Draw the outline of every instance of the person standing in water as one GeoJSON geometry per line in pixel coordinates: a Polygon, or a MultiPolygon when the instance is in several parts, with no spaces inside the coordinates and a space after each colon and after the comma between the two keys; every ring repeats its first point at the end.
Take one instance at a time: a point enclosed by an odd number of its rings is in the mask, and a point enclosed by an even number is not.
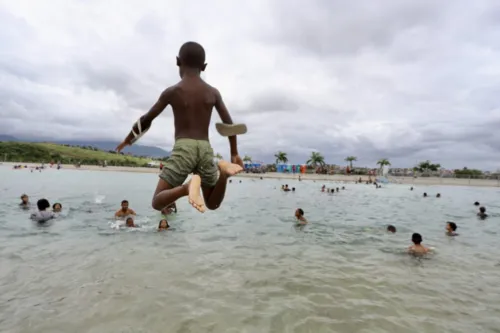
{"type": "Polygon", "coordinates": [[[295,216],[297,220],[299,225],[304,225],[308,223],[307,219],[304,216],[304,212],[301,208],[297,208],[295,212],[295,216]]]}
{"type": "Polygon", "coordinates": [[[412,236],[412,242],[415,244],[408,248],[408,252],[411,254],[416,255],[420,255],[427,254],[430,250],[422,245],[421,246],[422,239],[423,241],[422,236],[418,233],[414,233],[412,236]]]}
{"type": "Polygon", "coordinates": [[[115,214],[115,218],[122,218],[131,215],[135,216],[136,214],[134,210],[130,208],[129,209],[129,204],[128,200],[123,200],[121,203],[121,207],[115,214]]]}
{"type": "Polygon", "coordinates": [[[190,204],[200,212],[205,212],[207,208],[213,210],[218,209],[224,198],[228,178],[243,171],[243,162],[238,152],[236,136],[229,136],[231,162],[220,160],[216,166],[214,160],[214,153],[209,141],[209,126],[214,106],[224,124],[233,124],[232,119],[218,90],[205,82],[200,75],[206,68],[204,48],[200,44],[193,42],[187,42],[181,46],[177,60],[181,81],[163,91],[158,100],[146,114],[139,119],[140,129],[138,124],[134,125],[133,129],[116,149],[119,153],[126,145],[131,145],[136,133],[142,134],[142,130],[148,130],[155,119],[170,105],[173,110],[175,130],[175,143],[170,157],[165,163],[152,200],[152,207],[159,211],[184,196],[188,196],[190,204]],[[183,184],[190,173],[194,173],[191,179],[187,184],[183,184]],[[200,193],[200,185],[203,192],[203,199],[200,193]]]}
{"type": "Polygon", "coordinates": [[[30,208],[30,204],[28,195],[24,194],[22,195],[21,196],[21,202],[19,206],[24,209],[28,209],[30,208]]]}

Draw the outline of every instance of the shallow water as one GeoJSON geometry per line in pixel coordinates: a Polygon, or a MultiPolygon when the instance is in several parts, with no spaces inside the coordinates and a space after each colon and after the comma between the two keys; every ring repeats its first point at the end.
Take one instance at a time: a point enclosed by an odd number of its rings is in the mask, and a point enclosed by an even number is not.
{"type": "Polygon", "coordinates": [[[281,193],[279,180],[235,179],[228,186],[227,197],[219,210],[201,215],[189,208],[185,198],[178,202],[179,213],[168,220],[175,231],[155,232],[160,215],[150,208],[151,196],[157,181],[156,175],[69,170],[47,170],[39,173],[0,167],[0,332],[257,332],[478,332],[499,332],[500,324],[500,242],[499,190],[494,188],[419,187],[410,193],[408,186],[392,185],[379,189],[366,185],[345,184],[348,189],[332,196],[318,191],[323,183],[286,181],[298,190],[294,193],[281,193]],[[32,203],[42,197],[63,203],[64,216],[48,226],[39,227],[28,219],[28,212],[18,209],[19,195],[29,193],[32,203]],[[128,199],[131,207],[139,214],[137,220],[142,227],[136,230],[112,229],[113,214],[122,199],[128,199]],[[403,254],[413,231],[422,233],[425,245],[436,247],[435,255],[420,261],[403,254]],[[296,207],[303,208],[311,224],[302,229],[294,227],[293,213],[296,207]],[[451,239],[443,234],[447,219],[458,223],[460,236],[451,239]],[[485,221],[476,220],[476,199],[488,208],[491,217],[485,221]],[[395,224],[399,233],[390,236],[384,230],[387,223],[395,224]],[[440,191],[442,198],[421,198],[424,191],[432,195],[440,191]]]}

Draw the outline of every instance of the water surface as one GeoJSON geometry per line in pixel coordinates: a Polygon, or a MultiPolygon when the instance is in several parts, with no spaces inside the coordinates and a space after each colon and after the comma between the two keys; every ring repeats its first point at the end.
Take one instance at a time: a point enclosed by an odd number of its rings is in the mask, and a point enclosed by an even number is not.
{"type": "MultiPolygon", "coordinates": [[[[192,210],[184,198],[178,202],[179,213],[170,219],[171,231],[155,232],[160,215],[150,208],[151,197],[157,182],[157,175],[70,170],[47,170],[40,173],[0,167],[0,332],[257,332],[465,332],[499,332],[500,322],[500,252],[499,190],[495,188],[418,187],[411,193],[406,185],[390,185],[380,189],[365,185],[346,184],[347,189],[333,196],[318,191],[323,182],[286,181],[296,192],[283,193],[278,189],[284,181],[233,178],[221,209],[202,215],[192,210]],[[63,204],[64,217],[43,228],[32,223],[18,205],[22,193],[29,194],[33,202],[42,197],[63,204]],[[138,214],[137,222],[142,226],[136,230],[113,230],[113,214],[124,198],[138,214]],[[425,260],[417,260],[404,254],[412,232],[421,232],[426,245],[436,247],[435,255],[425,260]],[[294,226],[293,212],[300,206],[311,223],[302,230],[294,226]],[[473,201],[479,201],[487,207],[491,217],[485,221],[476,220],[473,201]],[[458,223],[460,236],[451,239],[443,234],[447,219],[458,223]],[[389,222],[399,229],[396,235],[388,235],[384,230],[389,222]],[[438,191],[443,195],[440,199],[433,197],[438,191]],[[432,197],[421,198],[424,191],[432,197]]],[[[328,187],[342,187],[340,183],[326,183],[328,187]]]]}

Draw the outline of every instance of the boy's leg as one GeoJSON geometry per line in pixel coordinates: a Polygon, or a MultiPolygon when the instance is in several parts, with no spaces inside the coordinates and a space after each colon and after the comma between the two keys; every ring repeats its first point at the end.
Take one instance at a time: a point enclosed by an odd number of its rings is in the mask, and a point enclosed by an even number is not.
{"type": "Polygon", "coordinates": [[[214,210],[220,207],[225,195],[226,187],[228,178],[244,170],[240,165],[235,164],[222,160],[218,162],[219,176],[214,186],[203,186],[203,193],[205,200],[206,207],[211,210],[214,210]]]}
{"type": "Polygon", "coordinates": [[[169,205],[177,200],[181,197],[188,195],[188,191],[189,183],[187,184],[181,185],[174,188],[168,183],[164,180],[160,178],[152,200],[152,207],[156,210],[160,211],[169,205]]]}

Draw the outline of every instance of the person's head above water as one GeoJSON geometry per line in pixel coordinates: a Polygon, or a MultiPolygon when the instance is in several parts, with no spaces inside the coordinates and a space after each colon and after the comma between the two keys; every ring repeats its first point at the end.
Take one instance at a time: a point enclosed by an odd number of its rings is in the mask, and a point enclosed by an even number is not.
{"type": "Polygon", "coordinates": [[[412,238],[412,242],[416,245],[420,245],[422,241],[423,240],[421,235],[418,233],[413,233],[412,238]]]}
{"type": "Polygon", "coordinates": [[[121,209],[125,212],[126,212],[129,206],[129,202],[126,200],[122,200],[121,205],[121,209]]]}
{"type": "Polygon", "coordinates": [[[485,213],[486,212],[486,208],[484,207],[480,207],[479,210],[481,213],[485,213]]]}
{"type": "Polygon", "coordinates": [[[425,191],[423,194],[423,197],[427,197],[427,193],[425,191]]]}
{"type": "Polygon", "coordinates": [[[21,198],[22,202],[20,203],[25,205],[29,203],[29,199],[28,195],[24,194],[22,194],[20,198],[21,198]]]}
{"type": "Polygon", "coordinates": [[[207,65],[205,61],[206,56],[204,48],[198,43],[190,41],[183,44],[180,49],[176,61],[179,68],[179,74],[182,78],[187,72],[194,73],[199,73],[205,70],[207,65]]]}
{"type": "Polygon", "coordinates": [[[292,191],[295,191],[295,187],[292,187],[292,191]]]}
{"type": "Polygon", "coordinates": [[[437,193],[436,197],[439,198],[441,197],[441,194],[439,193],[437,193]]]}
{"type": "Polygon", "coordinates": [[[49,208],[50,208],[50,204],[48,200],[46,199],[41,199],[37,201],[37,207],[39,211],[43,211],[49,208]]]}
{"type": "Polygon", "coordinates": [[[304,216],[304,211],[300,208],[298,208],[297,210],[296,208],[295,215],[297,218],[303,216],[304,216]]]}
{"type": "Polygon", "coordinates": [[[388,225],[387,227],[387,231],[392,233],[396,233],[396,229],[395,226],[391,225],[388,225]]]}
{"type": "Polygon", "coordinates": [[[475,207],[476,206],[479,206],[480,204],[480,203],[476,201],[477,202],[474,202],[475,207]]]}
{"type": "Polygon", "coordinates": [[[450,221],[448,222],[447,222],[446,226],[446,230],[451,233],[452,232],[456,231],[457,227],[456,223],[450,221]]]}
{"type": "Polygon", "coordinates": [[[126,220],[126,226],[129,227],[135,227],[134,221],[132,217],[128,217],[126,220]]]}
{"type": "Polygon", "coordinates": [[[62,208],[62,205],[59,203],[54,203],[52,207],[54,212],[61,212],[62,208]]]}
{"type": "Polygon", "coordinates": [[[158,227],[159,230],[166,229],[168,229],[170,227],[167,220],[165,219],[161,219],[163,220],[160,220],[158,227]]]}

